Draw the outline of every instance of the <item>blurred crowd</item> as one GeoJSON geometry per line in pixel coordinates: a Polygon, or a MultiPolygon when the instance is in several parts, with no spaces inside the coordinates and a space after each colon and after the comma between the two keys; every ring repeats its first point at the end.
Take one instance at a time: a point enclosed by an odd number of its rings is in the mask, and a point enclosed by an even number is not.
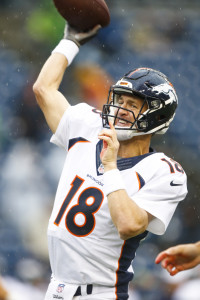
{"type": "MultiPolygon", "coordinates": [[[[169,76],[176,89],[179,99],[179,104],[176,116],[168,133],[162,137],[154,137],[152,146],[158,151],[162,151],[182,164],[188,176],[188,195],[185,201],[179,205],[165,236],[149,236],[139,249],[134,263],[135,278],[131,285],[131,300],[200,300],[200,271],[198,267],[191,272],[185,272],[172,278],[158,266],[154,264],[154,260],[159,251],[176,244],[194,242],[200,239],[199,219],[200,215],[200,166],[199,162],[200,144],[199,98],[200,90],[200,3],[194,0],[188,1],[166,1],[107,0],[111,13],[111,22],[109,26],[101,30],[98,36],[88,44],[84,45],[64,78],[61,89],[73,105],[83,100],[99,109],[106,102],[109,86],[128,71],[137,67],[145,66],[157,69],[169,76]]],[[[17,0],[0,0],[0,161],[1,165],[0,182],[0,271],[2,283],[10,295],[8,299],[21,300],[33,299],[42,300],[50,277],[50,271],[47,247],[46,230],[62,165],[65,158],[65,153],[49,143],[51,134],[37,105],[32,90],[32,85],[38,74],[42,65],[62,36],[64,21],[58,14],[51,0],[17,0]]]]}

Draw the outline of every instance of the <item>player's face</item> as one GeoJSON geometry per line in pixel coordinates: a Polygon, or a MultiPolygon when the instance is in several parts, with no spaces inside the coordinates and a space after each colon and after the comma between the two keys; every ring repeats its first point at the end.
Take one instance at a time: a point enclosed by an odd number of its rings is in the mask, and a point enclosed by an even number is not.
{"type": "Polygon", "coordinates": [[[122,95],[115,95],[115,105],[119,106],[123,109],[119,109],[118,114],[116,109],[117,118],[118,117],[115,122],[115,126],[125,127],[129,127],[135,120],[140,112],[141,113],[142,113],[147,110],[147,106],[146,102],[143,106],[144,100],[136,96],[133,96],[121,94],[122,95]],[[119,119],[122,118],[123,120],[119,119]],[[142,111],[141,109],[142,107],[142,111]],[[135,119],[134,117],[135,115],[135,119]]]}

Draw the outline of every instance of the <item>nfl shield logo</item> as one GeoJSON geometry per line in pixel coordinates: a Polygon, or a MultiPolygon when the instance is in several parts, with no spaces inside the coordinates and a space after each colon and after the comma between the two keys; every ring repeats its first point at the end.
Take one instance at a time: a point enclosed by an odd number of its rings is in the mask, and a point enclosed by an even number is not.
{"type": "Polygon", "coordinates": [[[104,167],[102,163],[101,163],[98,169],[98,172],[101,174],[105,173],[104,172],[104,167]]]}
{"type": "Polygon", "coordinates": [[[59,284],[56,291],[59,293],[63,292],[65,285],[66,284],[59,284]]]}

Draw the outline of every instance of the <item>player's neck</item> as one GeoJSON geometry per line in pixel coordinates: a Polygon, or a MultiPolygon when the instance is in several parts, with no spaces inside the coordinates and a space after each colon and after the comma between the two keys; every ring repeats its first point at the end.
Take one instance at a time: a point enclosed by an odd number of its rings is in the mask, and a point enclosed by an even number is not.
{"type": "Polygon", "coordinates": [[[126,158],[131,157],[142,155],[148,153],[149,153],[149,149],[151,140],[151,135],[144,135],[140,136],[136,136],[129,140],[120,142],[120,148],[119,146],[118,156],[122,158],[126,158]]]}

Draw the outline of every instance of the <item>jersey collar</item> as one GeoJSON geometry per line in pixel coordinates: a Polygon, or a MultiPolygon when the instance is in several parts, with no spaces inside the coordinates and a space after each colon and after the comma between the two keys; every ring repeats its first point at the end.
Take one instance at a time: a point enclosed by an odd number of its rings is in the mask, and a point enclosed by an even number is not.
{"type": "MultiPolygon", "coordinates": [[[[156,151],[152,148],[150,147],[149,151],[150,152],[143,155],[131,157],[129,158],[121,158],[117,160],[117,166],[120,171],[131,168],[148,156],[154,154],[156,151]]],[[[98,176],[103,174],[103,171],[104,169],[100,159],[100,155],[103,145],[103,141],[101,140],[97,143],[96,148],[96,168],[97,174],[98,176]]]]}

